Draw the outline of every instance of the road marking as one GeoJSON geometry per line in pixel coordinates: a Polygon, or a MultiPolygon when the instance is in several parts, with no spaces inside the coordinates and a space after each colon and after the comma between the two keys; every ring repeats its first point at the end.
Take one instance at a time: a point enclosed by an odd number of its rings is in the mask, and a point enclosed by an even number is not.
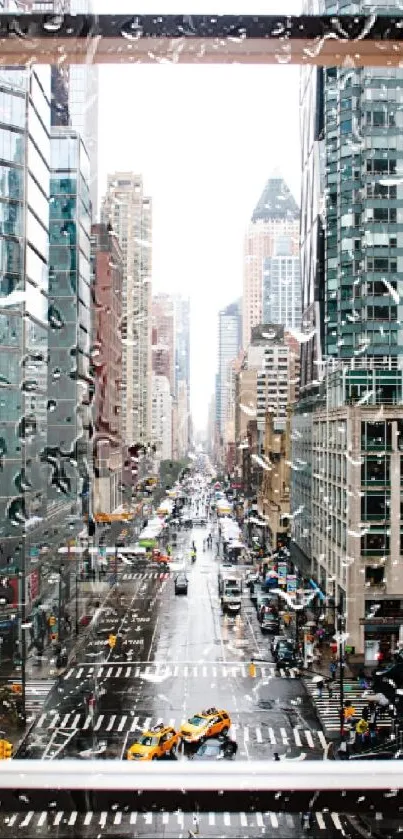
{"type": "Polygon", "coordinates": [[[186,679],[188,676],[188,666],[186,665],[185,664],[183,674],[186,679]]]}
{"type": "Polygon", "coordinates": [[[103,673],[104,668],[102,667],[100,667],[97,672],[97,678],[101,677],[103,673]]]}
{"type": "Polygon", "coordinates": [[[120,825],[122,820],[122,812],[119,812],[119,811],[115,813],[114,824],[116,825],[120,825]]]}
{"type": "Polygon", "coordinates": [[[17,818],[17,814],[13,814],[8,818],[7,825],[8,827],[13,826],[17,818]]]}
{"type": "Polygon", "coordinates": [[[131,673],[131,669],[132,669],[130,665],[129,668],[128,666],[125,673],[125,677],[129,677],[131,673]]]}
{"type": "Polygon", "coordinates": [[[45,822],[47,817],[47,812],[43,810],[38,819],[37,824],[38,827],[42,827],[45,822]]]}
{"type": "Polygon", "coordinates": [[[28,826],[31,820],[33,815],[34,815],[34,811],[29,811],[26,815],[23,821],[21,822],[20,827],[24,827],[28,826]]]}
{"type": "Polygon", "coordinates": [[[240,815],[240,820],[242,828],[243,827],[248,827],[248,823],[246,813],[242,812],[238,815],[240,815]]]}
{"type": "Polygon", "coordinates": [[[141,669],[140,667],[136,667],[135,674],[135,676],[137,679],[140,675],[141,669]]]}
{"type": "Polygon", "coordinates": [[[94,730],[99,730],[100,726],[101,727],[104,716],[103,714],[100,714],[94,726],[94,730]]]}
{"type": "Polygon", "coordinates": [[[58,811],[55,816],[53,823],[53,826],[58,826],[60,823],[62,819],[63,815],[63,811],[58,811]]]}
{"type": "Polygon", "coordinates": [[[277,815],[274,813],[272,812],[268,815],[270,815],[270,818],[271,824],[273,828],[277,828],[279,826],[278,823],[277,815]]]}
{"type": "Polygon", "coordinates": [[[106,674],[106,678],[110,678],[111,675],[113,671],[113,667],[109,667],[106,674]]]}
{"type": "Polygon", "coordinates": [[[174,669],[174,677],[177,677],[179,672],[179,667],[176,665],[174,669]]]}
{"type": "Polygon", "coordinates": [[[310,731],[308,730],[304,732],[306,733],[305,734],[307,742],[310,747],[310,748],[314,748],[314,743],[312,735],[310,731]]]}
{"type": "Polygon", "coordinates": [[[49,725],[49,729],[51,729],[56,728],[57,724],[57,722],[60,718],[60,714],[56,712],[57,713],[53,712],[51,713],[55,713],[55,715],[53,719],[49,725]]]}
{"type": "Polygon", "coordinates": [[[256,730],[256,738],[258,743],[262,743],[263,741],[262,734],[260,728],[257,727],[256,730]]]}
{"type": "Polygon", "coordinates": [[[92,815],[93,815],[92,811],[90,811],[86,813],[84,820],[84,826],[86,826],[90,825],[92,819],[92,815]]]}
{"type": "MultiPolygon", "coordinates": [[[[130,823],[131,825],[136,824],[137,818],[137,812],[135,811],[130,813],[130,823]]],[[[170,815],[168,814],[163,814],[166,815],[170,815]]]]}
{"type": "Polygon", "coordinates": [[[264,823],[262,813],[258,812],[256,812],[256,826],[260,827],[264,827],[264,823]]]}
{"type": "Polygon", "coordinates": [[[326,825],[322,814],[323,813],[317,812],[315,813],[318,824],[318,825],[321,830],[326,829],[326,825]]]}
{"type": "Polygon", "coordinates": [[[77,811],[73,811],[70,815],[68,822],[68,826],[74,826],[75,823],[77,819],[77,811]]]}
{"type": "Polygon", "coordinates": [[[266,668],[262,667],[260,667],[261,675],[264,679],[265,678],[266,672],[266,668]]]}
{"type": "Polygon", "coordinates": [[[65,681],[69,679],[75,671],[74,672],[74,668],[72,668],[64,675],[64,679],[65,681]]]}
{"type": "Polygon", "coordinates": [[[195,666],[193,668],[193,673],[194,677],[197,677],[198,675],[198,668],[199,667],[195,666]]]}
{"type": "Polygon", "coordinates": [[[42,727],[43,723],[45,720],[47,715],[45,713],[41,715],[36,725],[38,728],[42,727]]]}
{"type": "Polygon", "coordinates": [[[223,814],[224,825],[227,826],[231,826],[231,822],[230,813],[229,814],[228,812],[223,814]]]}
{"type": "Polygon", "coordinates": [[[111,716],[111,717],[106,728],[106,731],[111,731],[115,722],[116,718],[116,714],[115,714],[111,716]]]}
{"type": "Polygon", "coordinates": [[[203,677],[207,677],[207,668],[208,667],[204,666],[203,665],[202,672],[203,677]]]}
{"type": "Polygon", "coordinates": [[[81,716],[80,712],[79,714],[76,714],[72,722],[72,728],[77,728],[81,716]]]}
{"type": "Polygon", "coordinates": [[[125,725],[127,719],[127,715],[124,715],[118,725],[117,729],[120,733],[122,731],[125,725]]]}
{"type": "Polygon", "coordinates": [[[323,732],[319,731],[316,733],[318,734],[318,738],[320,742],[324,749],[326,749],[328,744],[324,735],[323,732]]]}
{"type": "Polygon", "coordinates": [[[209,812],[209,826],[214,826],[215,824],[215,813],[213,812],[209,812]]]}
{"type": "Polygon", "coordinates": [[[143,730],[148,730],[151,723],[151,718],[146,718],[143,725],[143,730]]]}
{"type": "Polygon", "coordinates": [[[212,669],[213,673],[213,677],[216,678],[217,676],[217,670],[215,666],[213,666],[212,669]]]}
{"type": "Polygon", "coordinates": [[[162,822],[164,825],[168,824],[169,820],[170,813],[166,812],[165,811],[162,815],[162,822]]]}
{"type": "Polygon", "coordinates": [[[293,730],[295,742],[298,747],[302,747],[302,742],[300,737],[299,732],[297,728],[293,728],[293,730]]]}
{"type": "Polygon", "coordinates": [[[280,728],[280,733],[282,740],[284,744],[288,744],[288,736],[286,731],[285,728],[280,728]]]}
{"type": "Polygon", "coordinates": [[[132,724],[130,728],[130,732],[133,732],[137,727],[138,729],[138,716],[135,716],[132,722],[132,724]]]}
{"type": "Polygon", "coordinates": [[[100,815],[99,822],[100,827],[105,828],[107,819],[107,815],[108,815],[107,811],[103,811],[100,815]]]}
{"type": "Polygon", "coordinates": [[[125,736],[124,742],[122,747],[120,759],[123,760],[127,749],[127,743],[130,733],[129,731],[128,731],[125,736]]]}
{"type": "Polygon", "coordinates": [[[90,714],[86,717],[83,727],[84,731],[85,730],[89,728],[91,724],[92,720],[92,715],[90,714]]]}
{"type": "Polygon", "coordinates": [[[343,828],[338,814],[332,811],[331,816],[332,820],[337,830],[342,831],[343,831],[343,828]]]}
{"type": "Polygon", "coordinates": [[[122,670],[123,669],[121,665],[120,667],[118,667],[116,674],[116,678],[120,677],[122,670]]]}
{"type": "Polygon", "coordinates": [[[274,734],[274,731],[272,727],[270,727],[268,728],[270,743],[274,745],[276,744],[276,738],[274,734]]]}
{"type": "Polygon", "coordinates": [[[77,672],[76,677],[77,679],[81,678],[83,671],[84,673],[84,668],[82,667],[81,666],[77,672]]]}
{"type": "Polygon", "coordinates": [[[247,742],[249,741],[249,730],[248,726],[245,726],[244,729],[244,741],[247,742]]]}
{"type": "Polygon", "coordinates": [[[222,667],[222,675],[225,679],[227,676],[227,669],[226,667],[222,667]]]}

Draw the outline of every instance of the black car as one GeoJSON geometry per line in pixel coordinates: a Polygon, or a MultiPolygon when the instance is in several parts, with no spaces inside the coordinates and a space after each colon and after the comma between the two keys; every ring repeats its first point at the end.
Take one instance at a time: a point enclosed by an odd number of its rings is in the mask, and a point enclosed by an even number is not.
{"type": "Polygon", "coordinates": [[[277,634],[279,631],[279,620],[278,615],[268,611],[263,613],[260,621],[260,625],[262,633],[269,632],[267,633],[277,634]]]}
{"type": "Polygon", "coordinates": [[[236,742],[228,737],[224,737],[220,738],[210,738],[201,744],[193,756],[193,759],[198,760],[203,760],[234,759],[237,752],[238,747],[236,742]]]}
{"type": "Polygon", "coordinates": [[[188,579],[185,573],[179,573],[175,578],[175,595],[183,594],[187,596],[188,590],[188,579]]]}
{"type": "Polygon", "coordinates": [[[275,660],[278,665],[285,664],[293,664],[296,659],[296,651],[295,646],[293,642],[286,640],[288,641],[280,641],[276,647],[273,655],[275,660]]]}

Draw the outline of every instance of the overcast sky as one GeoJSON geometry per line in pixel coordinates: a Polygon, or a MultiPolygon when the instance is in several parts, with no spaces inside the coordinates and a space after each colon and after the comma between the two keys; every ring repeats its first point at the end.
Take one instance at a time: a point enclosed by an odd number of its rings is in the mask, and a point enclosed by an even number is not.
{"type": "MultiPolygon", "coordinates": [[[[206,425],[208,403],[214,389],[214,377],[217,365],[217,314],[219,309],[241,296],[243,235],[249,218],[267,179],[275,167],[279,167],[299,203],[300,173],[298,92],[299,71],[297,67],[185,66],[160,64],[152,65],[100,67],[100,116],[99,135],[100,195],[104,193],[107,173],[116,170],[132,170],[143,174],[146,191],[153,198],[153,291],[179,292],[191,299],[191,367],[192,411],[196,429],[206,425]]],[[[214,13],[272,13],[281,11],[281,0],[248,8],[238,1],[215,4],[214,13]]],[[[187,0],[185,13],[208,12],[201,0],[193,3],[187,0]]],[[[160,0],[157,12],[181,12],[160,0]]],[[[298,11],[298,0],[287,0],[287,12],[298,11]]],[[[127,11],[128,4],[118,0],[117,11],[127,11]]],[[[99,11],[108,11],[98,2],[99,11]]]]}

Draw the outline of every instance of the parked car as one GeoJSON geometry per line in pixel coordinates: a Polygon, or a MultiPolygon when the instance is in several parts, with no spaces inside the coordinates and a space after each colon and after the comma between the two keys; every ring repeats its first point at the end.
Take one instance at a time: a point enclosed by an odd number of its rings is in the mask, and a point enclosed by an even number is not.
{"type": "Polygon", "coordinates": [[[250,598],[251,602],[256,604],[256,603],[259,593],[261,593],[261,586],[259,582],[252,582],[249,587],[250,589],[250,598]]]}
{"type": "Polygon", "coordinates": [[[175,595],[184,594],[182,595],[187,595],[188,591],[188,579],[185,573],[178,573],[175,578],[175,595]]]}
{"type": "Polygon", "coordinates": [[[245,579],[245,583],[246,587],[250,589],[252,584],[257,582],[259,578],[259,576],[256,571],[251,570],[246,572],[245,579]]]}

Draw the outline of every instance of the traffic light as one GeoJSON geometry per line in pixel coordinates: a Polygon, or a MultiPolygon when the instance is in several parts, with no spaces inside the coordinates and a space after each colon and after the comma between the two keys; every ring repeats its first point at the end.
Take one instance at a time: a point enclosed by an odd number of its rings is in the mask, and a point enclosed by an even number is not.
{"type": "Polygon", "coordinates": [[[110,634],[109,637],[108,642],[111,649],[112,649],[115,647],[116,643],[116,635],[110,634]]]}
{"type": "Polygon", "coordinates": [[[56,617],[52,615],[49,618],[49,624],[50,626],[54,626],[56,623],[56,617]]]}
{"type": "Polygon", "coordinates": [[[22,685],[19,683],[14,683],[11,685],[11,689],[12,693],[19,694],[23,693],[22,692],[22,685]]]}

